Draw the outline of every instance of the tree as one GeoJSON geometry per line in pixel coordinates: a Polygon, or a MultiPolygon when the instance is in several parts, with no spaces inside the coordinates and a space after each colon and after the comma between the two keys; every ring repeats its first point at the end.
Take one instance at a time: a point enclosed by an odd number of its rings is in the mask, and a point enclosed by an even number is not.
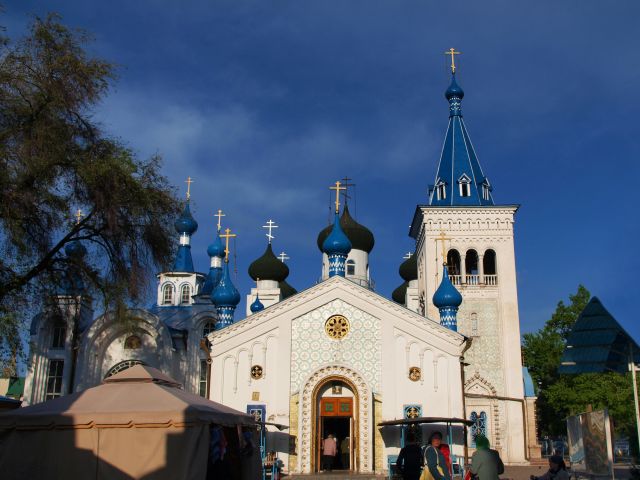
{"type": "Polygon", "coordinates": [[[127,302],[136,302],[143,298],[150,273],[164,265],[171,251],[171,226],[180,206],[166,178],[160,174],[160,157],[141,160],[119,139],[109,136],[93,118],[95,110],[115,79],[114,64],[89,55],[85,49],[91,38],[85,31],[68,29],[55,14],[44,19],[35,18],[27,35],[15,43],[3,38],[0,60],[0,193],[0,241],[3,254],[0,260],[0,336],[0,348],[13,348],[9,336],[15,334],[15,311],[25,314],[40,306],[49,293],[68,288],[70,279],[85,285],[88,292],[100,295],[107,307],[121,307],[127,302]],[[77,241],[81,242],[88,254],[78,254],[77,241]],[[79,208],[83,213],[75,222],[72,215],[79,208]]]}

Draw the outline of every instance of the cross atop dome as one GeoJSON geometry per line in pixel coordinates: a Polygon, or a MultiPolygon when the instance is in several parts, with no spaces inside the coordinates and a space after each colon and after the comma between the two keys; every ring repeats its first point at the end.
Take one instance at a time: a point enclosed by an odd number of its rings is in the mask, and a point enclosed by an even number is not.
{"type": "Polygon", "coordinates": [[[272,235],[273,229],[279,228],[273,220],[269,219],[266,223],[266,225],[261,226],[269,231],[267,233],[266,235],[268,239],[268,243],[271,244],[273,239],[276,238],[272,235]]]}

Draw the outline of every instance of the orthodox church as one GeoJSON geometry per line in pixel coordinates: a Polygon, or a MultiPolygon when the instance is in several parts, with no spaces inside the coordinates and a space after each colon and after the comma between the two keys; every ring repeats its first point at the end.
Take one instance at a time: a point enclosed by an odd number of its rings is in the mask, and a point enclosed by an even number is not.
{"type": "MultiPolygon", "coordinates": [[[[288,265],[274,254],[270,236],[264,253],[250,265],[248,273],[257,285],[247,293],[247,311],[242,315],[235,311],[241,299],[229,272],[229,240],[235,235],[221,228],[222,211],[218,211],[218,234],[207,250],[211,262],[207,274],[195,271],[190,242],[198,227],[188,203],[174,225],[180,241],[172,270],[158,274],[156,303],[149,309],[130,310],[128,322],[118,321],[109,313],[95,317],[90,300],[76,284],[54,296],[58,308],[36,315],[31,326],[31,351],[24,402],[37,403],[95,385],[115,373],[138,363],[156,367],[182,382],[185,389],[253,415],[265,422],[284,426],[282,431],[269,427],[267,449],[276,451],[288,472],[312,472],[320,469],[321,439],[332,433],[348,452],[341,467],[361,472],[386,471],[389,459],[398,453],[402,441],[401,428],[379,425],[385,421],[414,417],[466,418],[473,423],[465,435],[461,428],[454,430],[455,454],[462,455],[465,444],[472,453],[478,433],[486,435],[507,464],[523,464],[536,455],[535,391],[521,360],[514,243],[514,219],[518,205],[495,205],[492,186],[481,167],[463,121],[461,104],[464,94],[454,74],[445,95],[449,105],[448,125],[434,183],[426,203],[416,207],[410,230],[416,249],[399,267],[403,282],[388,299],[374,291],[368,262],[375,243],[374,234],[352,217],[347,206],[340,206],[341,183],[336,181],[334,222],[319,232],[317,244],[321,254],[322,279],[300,293],[287,283],[288,265]]],[[[67,255],[86,255],[84,247],[76,241],[65,250],[67,255]]]]}

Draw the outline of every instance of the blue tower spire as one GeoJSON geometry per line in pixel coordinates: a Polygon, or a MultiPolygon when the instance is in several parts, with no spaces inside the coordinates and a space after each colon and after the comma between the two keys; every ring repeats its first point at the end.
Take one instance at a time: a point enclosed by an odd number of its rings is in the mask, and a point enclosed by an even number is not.
{"type": "Polygon", "coordinates": [[[327,237],[322,244],[322,251],[328,256],[329,266],[328,276],[330,278],[336,275],[346,277],[346,263],[347,257],[352,248],[352,244],[340,225],[339,211],[340,203],[340,192],[347,189],[341,186],[341,182],[337,181],[334,186],[329,188],[336,191],[334,223],[331,232],[327,237]]]}
{"type": "Polygon", "coordinates": [[[190,201],[187,199],[182,215],[178,218],[174,224],[176,232],[180,235],[178,251],[175,260],[173,270],[175,272],[194,272],[193,262],[191,252],[191,244],[190,246],[191,236],[198,230],[198,224],[193,217],[190,211],[190,201]]]}
{"type": "Polygon", "coordinates": [[[465,126],[462,115],[461,102],[464,96],[464,91],[456,81],[455,67],[452,66],[452,75],[451,82],[444,95],[449,103],[449,120],[434,186],[430,198],[430,205],[437,206],[474,206],[493,205],[492,188],[481,167],[465,126]]]}
{"type": "Polygon", "coordinates": [[[454,331],[457,331],[457,311],[462,302],[462,296],[451,282],[446,265],[444,263],[442,280],[432,299],[434,305],[439,309],[440,315],[440,324],[454,331]]]}
{"type": "Polygon", "coordinates": [[[225,256],[222,274],[218,283],[215,287],[211,295],[212,300],[216,307],[218,319],[214,329],[219,330],[232,324],[234,320],[234,312],[240,301],[240,294],[232,282],[229,272],[229,264],[228,260],[229,250],[229,239],[237,235],[231,234],[229,228],[227,228],[224,235],[219,235],[219,237],[225,238],[225,256]]]}
{"type": "Polygon", "coordinates": [[[225,254],[223,246],[218,232],[213,243],[208,246],[207,251],[210,258],[210,268],[201,290],[201,295],[211,295],[214,289],[217,285],[222,275],[222,267],[225,254]]]}

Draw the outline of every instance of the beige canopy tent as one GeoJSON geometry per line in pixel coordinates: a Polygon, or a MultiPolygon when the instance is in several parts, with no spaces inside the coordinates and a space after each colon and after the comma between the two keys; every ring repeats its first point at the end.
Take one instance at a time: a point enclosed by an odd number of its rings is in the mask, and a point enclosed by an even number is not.
{"type": "Polygon", "coordinates": [[[211,424],[229,427],[256,426],[253,417],[184,391],[177,382],[154,368],[137,365],[106,379],[102,385],[32,406],[0,414],[0,477],[10,479],[86,479],[184,479],[205,480],[206,474],[211,424]]]}

